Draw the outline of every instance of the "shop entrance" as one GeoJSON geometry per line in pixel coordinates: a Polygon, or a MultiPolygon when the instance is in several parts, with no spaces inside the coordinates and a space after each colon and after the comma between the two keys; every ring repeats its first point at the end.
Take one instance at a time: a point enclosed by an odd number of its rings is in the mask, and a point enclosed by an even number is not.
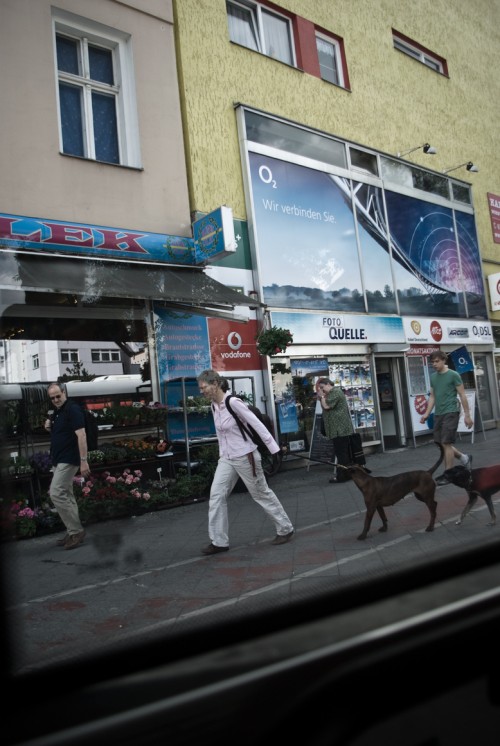
{"type": "Polygon", "coordinates": [[[407,445],[407,436],[405,426],[404,405],[406,386],[406,379],[404,373],[402,358],[382,357],[375,356],[375,367],[380,417],[380,430],[384,451],[398,449],[407,445]]]}

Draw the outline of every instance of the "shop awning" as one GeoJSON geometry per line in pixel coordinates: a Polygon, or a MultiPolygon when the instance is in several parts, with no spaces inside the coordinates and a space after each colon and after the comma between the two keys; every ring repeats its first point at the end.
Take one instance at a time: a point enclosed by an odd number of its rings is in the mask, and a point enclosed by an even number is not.
{"type": "Polygon", "coordinates": [[[187,267],[88,259],[28,254],[0,251],[0,288],[9,291],[19,291],[76,295],[83,302],[99,304],[107,298],[138,299],[155,301],[191,313],[227,317],[236,320],[247,320],[232,313],[237,306],[250,307],[263,306],[257,300],[236,291],[209,277],[203,268],[187,267]]]}

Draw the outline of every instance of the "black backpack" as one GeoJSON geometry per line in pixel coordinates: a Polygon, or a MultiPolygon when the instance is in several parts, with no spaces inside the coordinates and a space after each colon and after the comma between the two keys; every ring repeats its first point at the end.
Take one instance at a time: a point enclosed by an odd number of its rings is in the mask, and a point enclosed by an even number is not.
{"type": "MultiPolygon", "coordinates": [[[[231,407],[230,402],[231,398],[239,398],[232,394],[225,399],[225,404],[229,412],[233,416],[237,423],[244,440],[251,439],[257,447],[262,457],[269,454],[269,450],[255,430],[247,423],[240,420],[231,407]]],[[[248,408],[264,425],[274,438],[273,428],[271,418],[257,407],[250,404],[245,404],[248,408]]]]}
{"type": "Polygon", "coordinates": [[[99,431],[96,417],[92,413],[91,411],[87,410],[85,406],[71,399],[69,401],[78,405],[81,409],[84,416],[85,428],[87,443],[88,452],[98,450],[98,439],[99,431]]]}

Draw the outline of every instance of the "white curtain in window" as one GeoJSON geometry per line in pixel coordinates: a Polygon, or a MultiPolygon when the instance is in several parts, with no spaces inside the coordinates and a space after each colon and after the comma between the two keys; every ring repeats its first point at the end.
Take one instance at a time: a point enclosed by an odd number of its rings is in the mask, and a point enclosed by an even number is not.
{"type": "Polygon", "coordinates": [[[338,83],[338,78],[334,45],[318,37],[317,36],[316,42],[318,53],[318,57],[320,65],[320,74],[323,79],[333,83],[338,83]]]}
{"type": "Polygon", "coordinates": [[[230,38],[233,42],[260,52],[252,13],[249,9],[245,9],[240,6],[229,4],[227,5],[229,34],[230,38]]]}
{"type": "Polygon", "coordinates": [[[289,25],[286,20],[263,11],[262,18],[266,54],[285,63],[292,65],[293,63],[289,33],[289,25]]]}

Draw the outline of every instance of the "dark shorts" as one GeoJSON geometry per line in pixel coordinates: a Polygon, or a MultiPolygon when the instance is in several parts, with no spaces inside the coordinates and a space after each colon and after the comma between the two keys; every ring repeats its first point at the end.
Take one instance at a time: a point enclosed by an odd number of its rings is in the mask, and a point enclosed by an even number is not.
{"type": "Polygon", "coordinates": [[[454,443],[456,439],[456,435],[459,421],[459,412],[454,413],[450,413],[434,416],[434,423],[433,434],[434,442],[443,444],[454,443]]]}

